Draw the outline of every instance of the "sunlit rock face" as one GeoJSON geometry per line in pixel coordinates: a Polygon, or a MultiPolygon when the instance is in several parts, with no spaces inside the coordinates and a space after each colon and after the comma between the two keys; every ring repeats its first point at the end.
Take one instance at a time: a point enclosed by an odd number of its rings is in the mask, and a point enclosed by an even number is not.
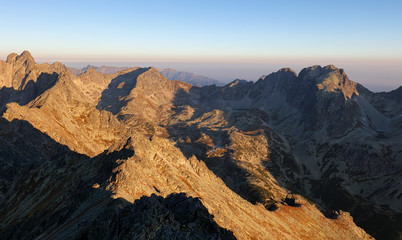
{"type": "Polygon", "coordinates": [[[130,68],[111,73],[103,73],[91,67],[75,75],[61,63],[37,64],[27,51],[20,55],[10,54],[6,61],[0,61],[0,104],[2,116],[0,122],[0,238],[9,239],[40,238],[51,239],[318,239],[398,239],[401,233],[401,225],[402,108],[398,89],[388,93],[373,93],[348,78],[344,71],[333,66],[304,68],[299,74],[288,68],[262,77],[256,82],[236,80],[224,86],[196,87],[184,82],[168,80],[155,68],[130,68]],[[296,204],[288,204],[289,191],[296,194],[296,204]]]}

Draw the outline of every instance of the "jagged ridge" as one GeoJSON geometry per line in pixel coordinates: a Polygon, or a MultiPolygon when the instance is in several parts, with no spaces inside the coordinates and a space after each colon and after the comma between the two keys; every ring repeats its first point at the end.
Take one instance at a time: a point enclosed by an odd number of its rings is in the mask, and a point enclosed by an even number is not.
{"type": "MultiPolygon", "coordinates": [[[[349,206],[330,205],[328,194],[316,188],[330,183],[334,185],[342,199],[352,196],[353,207],[359,204],[356,199],[363,199],[381,213],[386,213],[376,207],[385,202],[389,208],[387,221],[399,211],[398,197],[400,193],[400,134],[394,130],[399,128],[399,119],[382,113],[392,111],[394,116],[398,115],[397,108],[383,110],[380,105],[373,105],[382,96],[360,90],[359,85],[349,80],[343,70],[330,66],[322,68],[318,66],[305,69],[298,75],[288,68],[261,78],[255,83],[238,81],[222,87],[211,86],[200,88],[176,81],[169,81],[154,68],[135,68],[112,74],[101,74],[90,68],[77,78],[60,63],[39,65],[26,56],[27,60],[21,65],[2,62],[4,76],[0,75],[10,94],[5,99],[4,117],[10,121],[27,121],[53,139],[86,156],[67,151],[53,161],[49,154],[39,164],[23,174],[19,171],[7,178],[5,194],[7,201],[1,211],[8,220],[1,226],[10,234],[14,228],[25,226],[21,234],[43,234],[51,238],[73,237],[72,229],[78,228],[82,234],[95,230],[81,228],[80,223],[90,224],[87,220],[103,211],[114,211],[115,205],[110,205],[112,198],[122,198],[129,202],[154,193],[165,197],[174,192],[184,192],[193,197],[199,197],[220,227],[229,229],[240,239],[254,238],[263,239],[267,236],[278,238],[308,238],[313,233],[321,238],[336,239],[340,236],[357,239],[370,237],[356,227],[348,214],[342,212],[337,220],[325,218],[316,207],[304,199],[301,195],[312,198],[321,210],[330,209],[354,210],[349,206]],[[44,71],[54,77],[48,88],[36,92],[25,100],[14,100],[20,91],[19,86],[24,85],[17,71],[31,77],[34,83],[40,82],[32,70],[44,71]],[[293,208],[279,203],[289,190],[298,191],[301,208],[293,208]],[[44,221],[42,227],[36,227],[28,222],[42,221],[48,214],[58,221],[44,221]],[[14,190],[11,185],[21,176],[32,176],[14,190]],[[265,207],[273,203],[279,204],[278,212],[269,212],[265,207]],[[49,182],[61,189],[71,189],[67,192],[58,191],[49,182]],[[65,205],[72,198],[78,199],[70,205],[65,205]],[[385,194],[376,195],[379,190],[385,194]]],[[[361,225],[370,230],[364,219],[356,216],[361,225]]],[[[396,236],[398,230],[390,226],[392,231],[388,237],[396,236]]],[[[19,57],[9,55],[10,62],[19,57]]],[[[395,102],[391,96],[387,101],[395,102]]]]}

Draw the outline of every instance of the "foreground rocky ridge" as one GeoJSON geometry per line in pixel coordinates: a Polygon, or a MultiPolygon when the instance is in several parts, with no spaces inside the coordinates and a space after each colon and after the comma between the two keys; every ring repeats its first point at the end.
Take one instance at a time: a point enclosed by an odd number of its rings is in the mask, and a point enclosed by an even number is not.
{"type": "MultiPolygon", "coordinates": [[[[2,202],[0,235],[15,239],[34,236],[47,239],[64,238],[97,237],[101,225],[111,230],[102,234],[108,238],[155,238],[157,232],[165,237],[231,239],[233,235],[240,239],[294,238],[349,239],[371,238],[363,230],[357,227],[348,213],[326,214],[339,209],[350,211],[366,230],[372,231],[366,220],[379,214],[392,224],[384,238],[398,236],[400,205],[400,150],[401,124],[399,102],[395,94],[385,95],[374,94],[348,79],[344,72],[332,66],[322,68],[318,66],[305,69],[298,75],[288,68],[264,77],[255,83],[236,81],[223,87],[210,86],[201,88],[177,81],[169,81],[154,68],[132,68],[113,74],[102,74],[91,68],[77,77],[61,64],[36,64],[28,51],[19,56],[11,54],[6,62],[0,62],[4,69],[0,78],[8,94],[1,98],[3,116],[0,123],[0,133],[4,142],[0,142],[0,160],[3,165],[1,179],[2,202]],[[300,207],[288,206],[282,202],[289,190],[299,193],[300,207]],[[375,211],[368,211],[369,218],[352,212],[361,206],[375,207],[375,211]],[[165,203],[170,198],[182,199],[183,206],[176,209],[165,203]],[[200,212],[191,219],[184,220],[175,211],[200,212]],[[139,212],[153,212],[149,218],[137,218],[139,212]],[[23,74],[30,79],[32,88],[25,87],[23,74]],[[107,226],[105,216],[110,216],[113,220],[107,226]],[[275,211],[267,211],[274,206],[280,207],[275,211]],[[20,229],[19,236],[13,232],[16,228],[20,229]],[[187,193],[177,197],[171,193],[187,193]],[[41,78],[40,72],[48,74],[41,78]]],[[[372,233],[381,238],[381,231],[372,233]]]]}
{"type": "MultiPolygon", "coordinates": [[[[176,147],[167,139],[155,137],[151,139],[142,135],[136,135],[126,141],[122,141],[111,147],[109,151],[93,158],[66,151],[51,160],[42,162],[37,168],[32,168],[19,176],[13,194],[9,193],[1,215],[2,235],[9,239],[41,236],[45,239],[78,238],[82,236],[97,236],[97,231],[109,221],[108,230],[102,235],[112,239],[118,236],[136,236],[141,239],[138,230],[143,228],[140,233],[147,238],[157,234],[152,229],[170,229],[179,224],[183,231],[177,232],[178,236],[185,236],[184,228],[196,229],[205,235],[209,233],[215,237],[225,234],[221,239],[230,239],[230,234],[216,228],[206,231],[194,224],[210,224],[210,220],[203,220],[203,215],[198,214],[193,218],[187,220],[156,210],[145,209],[159,209],[159,202],[131,203],[142,196],[149,196],[153,193],[169,198],[171,192],[186,192],[189,196],[200,197],[201,201],[214,216],[214,220],[222,227],[232,230],[237,237],[242,239],[274,237],[291,238],[295,236],[308,239],[312,231],[323,238],[336,239],[340,234],[351,239],[359,239],[367,235],[362,230],[353,226],[352,218],[345,214],[335,221],[324,217],[315,207],[304,201],[302,209],[284,206],[276,212],[269,212],[261,205],[254,205],[235,194],[201,162],[195,158],[186,159],[176,147]],[[116,229],[127,229],[131,226],[129,232],[122,235],[113,234],[116,229]],[[309,222],[313,226],[305,226],[299,222],[309,222]],[[143,229],[147,224],[154,227],[148,230],[143,229]],[[145,217],[146,211],[151,211],[153,215],[145,217]],[[137,212],[141,212],[144,219],[142,221],[137,212]]],[[[189,205],[180,206],[176,211],[184,210],[187,217],[203,208],[197,203],[196,207],[189,205]]],[[[164,237],[174,236],[171,231],[166,230],[164,237]]]]}

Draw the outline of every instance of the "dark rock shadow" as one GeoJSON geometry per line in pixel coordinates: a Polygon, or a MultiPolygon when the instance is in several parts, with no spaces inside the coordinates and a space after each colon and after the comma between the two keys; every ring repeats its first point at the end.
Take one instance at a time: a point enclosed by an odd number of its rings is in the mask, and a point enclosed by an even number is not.
{"type": "Polygon", "coordinates": [[[135,87],[137,82],[137,78],[143,73],[149,70],[151,68],[139,68],[130,72],[120,75],[113,79],[111,81],[107,88],[102,92],[101,100],[99,102],[96,107],[99,110],[106,110],[110,112],[115,115],[124,107],[125,107],[130,100],[125,98],[130,94],[131,90],[135,87]]]}
{"type": "MultiPolygon", "coordinates": [[[[54,161],[58,164],[61,155],[66,152],[72,152],[69,148],[56,142],[47,135],[36,129],[29,123],[25,121],[15,119],[10,122],[3,118],[0,118],[0,199],[0,203],[6,199],[7,199],[7,192],[13,188],[12,181],[20,176],[24,182],[23,176],[42,164],[46,161],[54,161]]],[[[2,207],[4,207],[4,204],[0,204],[0,212],[2,207]]]]}
{"type": "Polygon", "coordinates": [[[121,198],[112,201],[101,214],[87,222],[82,223],[85,227],[80,234],[79,239],[223,239],[236,239],[231,231],[219,227],[207,210],[198,198],[189,197],[184,193],[173,193],[164,198],[153,193],[151,196],[144,196],[137,200],[132,204],[121,198]],[[116,206],[124,206],[119,208],[116,206]]]}
{"type": "Polygon", "coordinates": [[[331,179],[324,179],[311,181],[311,185],[313,186],[312,191],[315,199],[320,199],[324,205],[321,210],[326,217],[331,218],[337,218],[337,213],[340,210],[348,212],[352,215],[356,224],[377,239],[400,239],[402,232],[402,213],[399,213],[385,206],[378,206],[367,200],[349,193],[342,188],[342,179],[333,178],[331,179]]]}
{"type": "Polygon", "coordinates": [[[207,104],[200,104],[212,99],[216,99],[219,97],[219,93],[224,87],[218,87],[214,85],[209,85],[211,86],[199,87],[192,86],[188,92],[182,89],[178,89],[172,102],[175,108],[173,110],[174,112],[173,116],[180,114],[181,111],[184,110],[183,105],[188,105],[194,108],[194,112],[191,120],[195,119],[199,117],[204,113],[215,109],[219,109],[218,107],[213,105],[207,104]]]}
{"type": "MultiPolygon", "coordinates": [[[[23,89],[16,90],[12,88],[2,87],[0,90],[0,113],[2,113],[6,110],[5,107],[7,103],[15,102],[21,105],[25,105],[55,85],[59,77],[59,73],[53,72],[52,74],[46,73],[41,73],[35,83],[32,79],[27,83],[23,89]]],[[[26,79],[23,79],[22,84],[24,86],[26,79]]]]}
{"type": "Polygon", "coordinates": [[[89,168],[93,163],[88,156],[72,151],[68,147],[57,142],[46,134],[33,127],[28,121],[14,119],[10,122],[0,117],[0,239],[27,239],[36,236],[55,224],[63,222],[84,201],[91,189],[88,178],[91,172],[89,168]],[[28,208],[21,218],[11,221],[6,217],[21,204],[28,204],[28,208]],[[69,202],[64,207],[60,208],[61,201],[69,202]],[[63,196],[64,191],[69,193],[63,196]]]}

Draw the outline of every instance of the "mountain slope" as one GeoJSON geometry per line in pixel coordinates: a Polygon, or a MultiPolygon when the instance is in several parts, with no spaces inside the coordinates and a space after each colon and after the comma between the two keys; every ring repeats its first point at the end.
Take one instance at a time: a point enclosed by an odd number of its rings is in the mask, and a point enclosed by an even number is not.
{"type": "Polygon", "coordinates": [[[47,239],[86,238],[161,238],[263,239],[370,239],[369,235],[354,224],[356,223],[378,239],[397,239],[400,233],[401,157],[401,123],[397,107],[386,108],[390,103],[398,107],[396,97],[366,92],[357,84],[349,80],[343,70],[330,66],[305,68],[298,76],[292,69],[284,69],[261,78],[255,83],[237,80],[223,87],[209,86],[200,88],[178,81],[169,81],[154,68],[131,68],[112,74],[103,74],[90,67],[78,77],[61,64],[39,65],[26,54],[9,56],[10,62],[1,62],[2,91],[10,91],[3,99],[3,115],[0,122],[0,150],[1,172],[8,173],[1,176],[0,236],[9,239],[20,239],[29,236],[47,239]],[[36,88],[22,88],[24,78],[31,78],[36,88]],[[289,191],[297,195],[296,204],[291,204],[286,198],[289,191]],[[41,79],[45,87],[37,84],[41,72],[54,76],[41,79]],[[13,65],[15,59],[26,59],[13,65]],[[376,104],[381,101],[387,106],[376,104]],[[34,142],[29,136],[36,136],[34,142]]]}
{"type": "MultiPolygon", "coordinates": [[[[315,66],[301,70],[299,75],[290,69],[283,69],[275,73],[263,77],[254,84],[245,82],[237,82],[220,87],[193,88],[189,90],[190,105],[195,111],[193,118],[213,109],[222,109],[226,115],[235,112],[243,112],[245,116],[254,116],[253,109],[263,109],[267,116],[249,126],[249,130],[263,129],[268,126],[276,131],[292,149],[291,154],[302,172],[294,171],[293,180],[302,184],[297,191],[316,201],[324,209],[351,211],[353,216],[357,217],[357,221],[377,237],[389,238],[393,239],[400,235],[401,209],[400,199],[402,195],[401,177],[402,173],[401,169],[402,157],[401,153],[400,102],[391,98],[385,98],[383,93],[377,94],[363,91],[360,95],[358,84],[349,80],[343,70],[330,66],[325,67],[315,66]],[[379,101],[388,104],[384,106],[375,105],[379,101]],[[393,114],[386,114],[389,108],[393,110],[393,114]],[[383,224],[383,228],[378,228],[377,224],[383,224]]],[[[291,188],[294,183],[290,182],[286,187],[291,188]]],[[[277,174],[277,180],[285,176],[277,174]]]]}
{"type": "MultiPolygon", "coordinates": [[[[107,112],[101,112],[97,111],[94,105],[93,94],[97,89],[90,89],[91,85],[83,83],[81,78],[77,78],[63,65],[58,63],[51,66],[45,64],[45,70],[52,73],[45,73],[52,78],[46,78],[42,81],[47,83],[50,87],[44,91],[29,91],[37,94],[29,98],[30,102],[27,100],[13,102],[13,97],[21,92],[27,91],[25,88],[14,91],[10,98],[7,102],[12,102],[6,105],[7,110],[2,116],[10,121],[14,119],[26,120],[38,129],[44,132],[57,141],[68,146],[75,151],[93,156],[103,151],[119,138],[124,131],[123,128],[113,116],[107,112]]],[[[39,75],[33,75],[35,69],[43,68],[43,66],[37,64],[30,58],[27,65],[26,78],[39,75]]],[[[95,77],[91,84],[98,84],[102,91],[102,84],[97,82],[95,77]]],[[[35,87],[40,84],[41,78],[38,76],[35,87]]]]}
{"type": "MultiPolygon", "coordinates": [[[[45,239],[72,238],[93,234],[105,221],[102,216],[113,217],[113,223],[122,227],[126,224],[134,224],[128,219],[124,220],[125,211],[139,211],[142,215],[146,209],[135,207],[140,203],[136,201],[132,207],[130,203],[139,197],[153,193],[171,198],[167,194],[178,191],[183,191],[192,196],[199,197],[203,204],[213,213],[218,224],[233,230],[237,238],[266,238],[263,236],[284,236],[289,239],[295,236],[306,238],[314,231],[323,238],[336,239],[339,233],[350,239],[359,239],[365,236],[363,231],[356,229],[351,230],[345,227],[353,223],[347,213],[335,221],[324,218],[319,211],[307,203],[301,208],[284,207],[276,213],[270,213],[263,206],[253,205],[232,192],[212,173],[208,171],[205,165],[194,158],[186,159],[174,145],[166,139],[156,138],[151,140],[138,134],[127,141],[123,141],[107,152],[92,159],[68,151],[51,161],[45,161],[37,169],[31,169],[32,175],[28,180],[19,184],[15,195],[8,195],[9,200],[2,210],[3,234],[11,239],[26,236],[46,236],[45,239]],[[296,222],[309,221],[314,225],[308,227],[296,222]],[[40,226],[34,222],[41,222],[40,226]],[[20,231],[13,231],[18,227],[20,231]],[[293,230],[289,231],[289,225],[293,230]]],[[[153,216],[158,217],[158,215],[151,215],[138,222],[143,225],[153,216]]],[[[154,209],[159,206],[149,202],[146,206],[154,209]]],[[[104,234],[113,238],[113,233],[108,231],[104,234]]],[[[154,233],[150,231],[143,233],[147,236],[154,233]]]]}

